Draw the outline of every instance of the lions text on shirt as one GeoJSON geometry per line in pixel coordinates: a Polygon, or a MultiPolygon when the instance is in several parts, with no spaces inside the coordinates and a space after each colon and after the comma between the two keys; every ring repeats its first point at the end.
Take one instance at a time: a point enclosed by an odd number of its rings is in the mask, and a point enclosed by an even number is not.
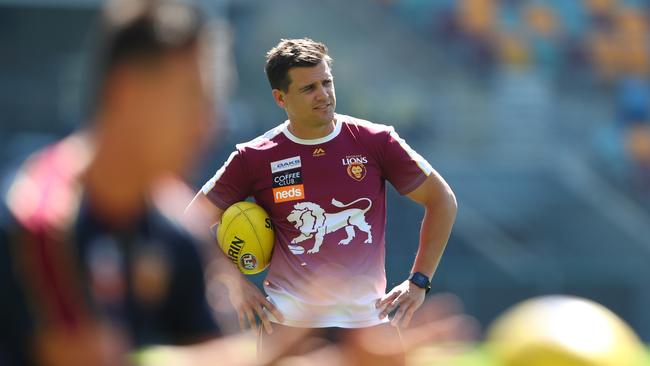
{"type": "Polygon", "coordinates": [[[276,236],[272,259],[264,287],[271,300],[285,317],[285,325],[301,327],[340,327],[351,328],[373,326],[381,323],[374,302],[384,295],[386,289],[384,232],[386,221],[385,181],[389,180],[400,194],[407,194],[420,185],[433,170],[429,163],[407,145],[391,127],[336,114],[335,131],[322,138],[304,141],[288,131],[288,121],[250,142],[238,145],[227,161],[203,187],[202,191],[214,204],[223,209],[250,196],[269,213],[275,226],[276,236]]]}

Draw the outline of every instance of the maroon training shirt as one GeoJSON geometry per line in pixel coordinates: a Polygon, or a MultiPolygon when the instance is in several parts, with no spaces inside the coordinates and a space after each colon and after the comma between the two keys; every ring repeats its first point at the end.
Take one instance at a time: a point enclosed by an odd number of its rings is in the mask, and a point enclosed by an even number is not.
{"type": "Polygon", "coordinates": [[[264,287],[271,300],[285,316],[285,325],[303,327],[366,327],[382,323],[373,302],[384,295],[386,286],[385,262],[386,179],[392,184],[400,194],[406,194],[418,187],[433,170],[429,163],[407,145],[391,127],[337,114],[335,130],[325,137],[312,140],[300,139],[289,132],[287,121],[250,142],[239,144],[221,169],[203,186],[202,191],[214,204],[223,209],[250,196],[268,212],[275,226],[275,244],[271,263],[264,287]]]}

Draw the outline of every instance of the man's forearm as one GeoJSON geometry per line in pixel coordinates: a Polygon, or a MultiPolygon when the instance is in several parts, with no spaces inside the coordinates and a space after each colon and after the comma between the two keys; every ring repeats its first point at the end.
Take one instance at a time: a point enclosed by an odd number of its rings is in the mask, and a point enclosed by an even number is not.
{"type": "Polygon", "coordinates": [[[431,278],[435,272],[445,249],[455,219],[457,208],[455,199],[452,195],[448,195],[444,200],[431,204],[425,206],[425,211],[421,227],[418,251],[412,268],[412,272],[420,272],[431,278]]]}

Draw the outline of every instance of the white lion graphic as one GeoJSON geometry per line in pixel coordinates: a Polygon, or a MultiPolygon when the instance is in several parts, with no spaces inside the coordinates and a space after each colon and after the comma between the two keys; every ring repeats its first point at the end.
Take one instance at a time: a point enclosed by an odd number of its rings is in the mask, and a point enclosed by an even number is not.
{"type": "Polygon", "coordinates": [[[372,244],[371,226],[365,221],[365,213],[372,207],[372,201],[367,198],[361,198],[347,204],[343,204],[335,199],[331,201],[334,206],[342,208],[350,206],[363,200],[367,201],[369,205],[364,209],[351,208],[335,213],[327,213],[317,204],[310,202],[301,202],[294,205],[294,208],[287,218],[288,222],[293,222],[295,227],[300,231],[300,235],[293,239],[290,243],[294,244],[299,243],[315,236],[315,242],[312,248],[307,253],[318,253],[322,244],[325,235],[331,233],[344,227],[347,233],[347,237],[339,242],[339,245],[347,245],[355,236],[355,226],[360,230],[366,233],[368,236],[364,243],[372,244]]]}

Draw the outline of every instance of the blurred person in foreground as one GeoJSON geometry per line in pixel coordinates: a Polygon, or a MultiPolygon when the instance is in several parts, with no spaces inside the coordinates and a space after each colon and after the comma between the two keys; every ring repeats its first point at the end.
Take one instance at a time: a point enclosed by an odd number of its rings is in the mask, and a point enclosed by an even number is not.
{"type": "MultiPolygon", "coordinates": [[[[408,325],[414,313],[423,303],[432,277],[444,251],[456,214],[456,202],[453,192],[441,176],[390,127],[335,113],[336,101],[331,59],[324,44],[305,38],[282,41],[268,52],[265,69],[276,104],[287,112],[288,120],[254,140],[238,145],[237,149],[195,197],[186,211],[204,210],[212,213],[206,226],[218,223],[224,210],[234,203],[252,196],[271,216],[276,231],[276,241],[268,275],[263,285],[268,298],[232,266],[230,281],[231,300],[238,311],[241,325],[256,326],[256,315],[261,321],[257,351],[263,356],[306,329],[314,329],[326,338],[336,340],[357,333],[365,335],[374,332],[392,340],[392,344],[400,345],[399,328],[408,325]],[[386,180],[399,191],[425,208],[417,254],[409,277],[386,294],[385,258],[386,180]],[[396,312],[389,324],[388,314],[396,312]]],[[[298,354],[309,346],[299,340],[292,350],[298,354]]],[[[393,354],[391,364],[403,364],[403,354],[393,354]]]]}
{"type": "Polygon", "coordinates": [[[210,39],[207,25],[199,12],[187,3],[174,1],[116,1],[106,3],[99,26],[95,96],[86,128],[32,156],[21,169],[6,196],[6,205],[15,223],[6,229],[8,239],[2,241],[4,280],[9,284],[1,289],[12,294],[2,299],[2,305],[16,311],[0,332],[15,344],[15,349],[0,349],[3,364],[84,365],[116,365],[128,363],[127,354],[130,350],[153,344],[191,344],[218,337],[219,331],[206,301],[203,265],[195,240],[156,206],[153,194],[178,179],[193,162],[205,137],[211,117],[211,90],[204,57],[210,39]]]}

